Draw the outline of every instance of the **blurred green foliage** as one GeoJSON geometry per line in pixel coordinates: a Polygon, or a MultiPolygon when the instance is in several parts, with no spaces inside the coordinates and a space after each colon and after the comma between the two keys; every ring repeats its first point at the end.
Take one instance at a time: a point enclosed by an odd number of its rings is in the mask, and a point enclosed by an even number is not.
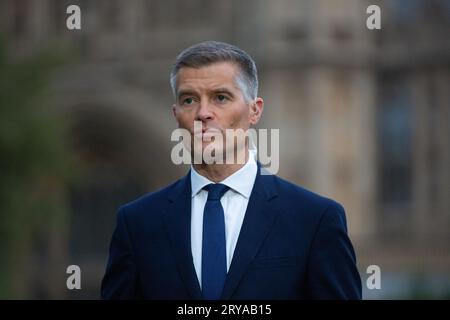
{"type": "Polygon", "coordinates": [[[65,203],[65,187],[70,177],[69,170],[71,159],[66,137],[66,126],[62,116],[51,102],[51,98],[49,82],[53,71],[62,64],[63,59],[51,51],[39,53],[30,58],[14,61],[8,53],[5,41],[0,38],[0,298],[12,299],[23,297],[24,293],[20,290],[23,272],[33,270],[31,258],[37,238],[46,238],[51,230],[63,226],[67,217],[67,209],[65,203]]]}

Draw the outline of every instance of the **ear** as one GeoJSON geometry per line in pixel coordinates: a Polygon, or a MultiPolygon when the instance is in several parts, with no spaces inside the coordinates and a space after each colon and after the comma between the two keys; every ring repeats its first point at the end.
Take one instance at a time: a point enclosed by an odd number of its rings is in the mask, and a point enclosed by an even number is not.
{"type": "Polygon", "coordinates": [[[257,97],[254,102],[251,103],[250,108],[250,124],[252,125],[256,125],[259,121],[262,115],[262,114],[264,107],[264,101],[262,98],[258,97],[257,97]]]}
{"type": "Polygon", "coordinates": [[[177,121],[177,109],[176,104],[173,104],[172,107],[172,111],[173,115],[177,121]]]}

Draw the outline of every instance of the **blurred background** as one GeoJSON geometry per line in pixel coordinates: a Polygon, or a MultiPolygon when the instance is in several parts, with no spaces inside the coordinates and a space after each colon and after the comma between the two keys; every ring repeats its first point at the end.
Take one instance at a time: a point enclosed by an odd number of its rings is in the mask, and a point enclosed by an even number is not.
{"type": "Polygon", "coordinates": [[[168,80],[170,67],[178,53],[189,45],[205,40],[221,40],[237,45],[254,56],[259,70],[260,94],[265,100],[265,110],[259,128],[280,128],[280,176],[342,203],[346,209],[349,231],[356,251],[366,299],[450,298],[450,0],[249,0],[245,1],[201,0],[97,0],[1,0],[0,10],[0,299],[97,299],[108,256],[108,249],[118,206],[146,193],[162,187],[185,174],[189,167],[172,165],[170,135],[176,124],[171,113],[172,98],[168,80]],[[381,30],[368,30],[366,9],[371,3],[381,6],[381,30]],[[81,7],[81,30],[68,30],[66,9],[72,3],[81,7]],[[73,263],[81,268],[81,290],[68,290],[66,268],[73,263]],[[381,290],[367,290],[367,267],[374,264],[381,268],[381,290]]]}

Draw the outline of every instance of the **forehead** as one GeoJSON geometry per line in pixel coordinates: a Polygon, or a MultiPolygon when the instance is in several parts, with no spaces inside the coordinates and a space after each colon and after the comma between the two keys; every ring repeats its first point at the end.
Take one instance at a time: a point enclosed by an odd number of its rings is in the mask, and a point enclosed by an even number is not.
{"type": "Polygon", "coordinates": [[[177,84],[178,90],[183,89],[212,89],[216,87],[223,86],[238,88],[236,85],[236,75],[238,74],[239,70],[238,66],[232,62],[219,62],[197,68],[183,67],[178,71],[177,80],[177,84]]]}

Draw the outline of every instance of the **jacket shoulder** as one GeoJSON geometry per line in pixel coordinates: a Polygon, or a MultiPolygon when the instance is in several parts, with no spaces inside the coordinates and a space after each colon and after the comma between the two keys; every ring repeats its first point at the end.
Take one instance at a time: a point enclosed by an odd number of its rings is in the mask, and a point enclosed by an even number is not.
{"type": "Polygon", "coordinates": [[[134,215],[138,214],[142,212],[153,212],[158,211],[154,209],[162,208],[167,202],[169,198],[172,193],[180,184],[182,179],[179,179],[171,184],[160,189],[156,191],[145,194],[138,198],[119,207],[119,214],[130,215],[134,215]]]}
{"type": "Polygon", "coordinates": [[[344,208],[339,202],[303,187],[277,176],[273,176],[277,185],[278,193],[282,200],[288,203],[294,207],[305,209],[304,211],[311,213],[323,214],[326,210],[339,212],[339,214],[344,214],[344,208]]]}

